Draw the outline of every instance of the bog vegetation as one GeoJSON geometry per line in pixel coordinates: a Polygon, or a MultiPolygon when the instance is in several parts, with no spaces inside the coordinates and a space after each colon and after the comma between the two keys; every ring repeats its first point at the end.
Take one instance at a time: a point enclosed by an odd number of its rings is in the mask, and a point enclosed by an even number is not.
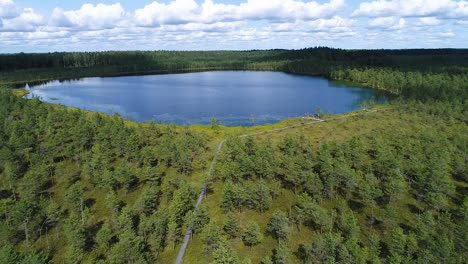
{"type": "Polygon", "coordinates": [[[0,82],[7,87],[20,83],[79,77],[226,69],[233,70],[274,70],[322,76],[385,90],[398,96],[385,110],[326,118],[327,122],[268,135],[238,138],[239,128],[209,127],[185,127],[127,122],[119,116],[107,116],[21,98],[7,89],[0,89],[0,263],[170,263],[174,261],[182,238],[189,224],[193,223],[193,235],[184,259],[186,263],[464,263],[468,257],[468,109],[466,105],[468,86],[468,50],[349,51],[318,48],[293,51],[283,50],[238,52],[135,52],[24,54],[0,55],[0,82]],[[208,192],[200,210],[194,211],[195,202],[218,142],[227,139],[208,184],[208,192]]]}

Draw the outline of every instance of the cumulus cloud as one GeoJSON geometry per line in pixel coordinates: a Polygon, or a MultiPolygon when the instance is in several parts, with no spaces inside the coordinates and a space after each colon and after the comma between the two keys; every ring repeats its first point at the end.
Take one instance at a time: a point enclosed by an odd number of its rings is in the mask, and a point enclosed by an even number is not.
{"type": "Polygon", "coordinates": [[[16,7],[13,1],[11,0],[0,0],[0,19],[7,19],[16,17],[20,12],[20,10],[16,8],[16,7]]]}
{"type": "Polygon", "coordinates": [[[121,5],[119,3],[110,5],[102,4],[98,4],[95,6],[91,4],[83,4],[79,10],[74,10],[66,11],[59,8],[55,8],[52,13],[51,20],[50,19],[51,25],[61,27],[72,27],[84,29],[95,29],[110,28],[118,26],[122,21],[125,16],[125,11],[121,5]]]}
{"type": "Polygon", "coordinates": [[[43,25],[44,21],[42,16],[36,13],[32,8],[28,8],[20,9],[16,7],[12,0],[0,0],[0,31],[6,32],[9,31],[21,31],[25,32],[32,31],[36,30],[38,26],[43,25]]]}
{"type": "Polygon", "coordinates": [[[214,3],[212,0],[206,0],[200,5],[194,0],[175,0],[166,4],[157,2],[153,2],[141,9],[135,10],[135,20],[137,25],[150,27],[165,24],[176,24],[192,22],[199,23],[207,23],[233,21],[250,20],[292,21],[299,20],[311,20],[333,16],[339,10],[344,6],[344,0],[331,0],[330,2],[322,4],[312,1],[305,2],[294,0],[249,0],[238,5],[214,3]]]}
{"type": "Polygon", "coordinates": [[[361,3],[358,9],[353,12],[353,16],[382,17],[382,16],[419,17],[432,16],[442,18],[459,18],[468,17],[468,1],[436,0],[379,0],[375,1],[361,3]]]}
{"type": "Polygon", "coordinates": [[[195,1],[191,0],[176,0],[168,4],[162,4],[158,2],[153,2],[141,9],[135,10],[135,18],[138,25],[147,26],[152,26],[164,24],[179,24],[193,20],[194,20],[194,12],[198,9],[198,5],[195,1]]]}
{"type": "Polygon", "coordinates": [[[260,0],[248,0],[247,2],[239,5],[238,10],[242,19],[250,19],[254,20],[259,19],[284,20],[313,20],[315,19],[329,17],[333,15],[344,6],[345,0],[332,0],[328,3],[320,4],[313,1],[305,2],[293,0],[272,0],[268,1],[260,0]]]}
{"type": "Polygon", "coordinates": [[[17,51],[87,50],[91,48],[99,50],[152,49],[241,49],[286,48],[322,45],[362,48],[400,47],[406,43],[410,47],[429,45],[430,39],[444,40],[451,36],[450,41],[442,42],[446,46],[466,47],[466,25],[468,25],[468,0],[365,0],[353,6],[352,1],[338,0],[246,0],[231,1],[211,0],[153,0],[135,10],[126,9],[116,0],[103,3],[85,4],[76,9],[56,8],[41,15],[29,8],[21,8],[12,0],[0,0],[0,46],[3,52],[17,51]],[[445,19],[453,19],[450,23],[445,19]]]}
{"type": "Polygon", "coordinates": [[[385,30],[399,30],[405,27],[406,23],[406,20],[402,18],[394,17],[383,17],[379,18],[373,19],[369,21],[369,27],[371,28],[385,30]]]}

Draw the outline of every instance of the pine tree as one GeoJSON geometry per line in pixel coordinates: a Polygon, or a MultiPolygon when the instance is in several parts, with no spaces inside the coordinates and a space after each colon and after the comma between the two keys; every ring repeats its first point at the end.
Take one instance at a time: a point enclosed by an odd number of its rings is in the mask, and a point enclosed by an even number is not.
{"type": "Polygon", "coordinates": [[[215,251],[214,249],[213,256],[214,260],[213,260],[212,264],[239,264],[239,260],[238,257],[233,254],[231,249],[230,249],[223,245],[220,245],[215,251]]]}
{"type": "Polygon", "coordinates": [[[175,245],[180,235],[180,230],[177,225],[174,221],[170,221],[168,225],[168,229],[167,234],[168,239],[171,243],[172,249],[175,249],[175,245]]]}
{"type": "Polygon", "coordinates": [[[263,234],[261,233],[259,225],[255,222],[254,221],[250,221],[247,225],[242,238],[245,244],[251,248],[256,245],[260,243],[263,239],[263,234]]]}
{"type": "Polygon", "coordinates": [[[110,241],[112,237],[112,231],[108,223],[104,223],[100,230],[97,232],[96,236],[96,240],[97,246],[100,252],[103,253],[104,253],[109,249],[110,241]]]}
{"type": "Polygon", "coordinates": [[[220,246],[220,242],[222,238],[221,235],[221,231],[219,227],[215,224],[214,223],[210,223],[206,225],[202,231],[201,237],[203,242],[205,246],[205,252],[208,256],[210,254],[220,246]]]}
{"type": "Polygon", "coordinates": [[[289,220],[286,213],[282,211],[275,211],[273,214],[267,227],[268,232],[270,232],[278,241],[286,239],[288,235],[289,229],[289,220]]]}
{"type": "Polygon", "coordinates": [[[238,236],[240,228],[239,220],[238,219],[233,212],[228,212],[225,217],[224,221],[223,230],[232,238],[234,238],[238,236]]]}
{"type": "Polygon", "coordinates": [[[193,215],[192,219],[193,223],[192,229],[194,233],[199,231],[200,230],[207,224],[210,222],[210,218],[208,214],[208,210],[207,210],[205,205],[202,205],[198,210],[193,213],[193,215]]]}
{"type": "Polygon", "coordinates": [[[292,259],[292,255],[291,251],[286,244],[287,243],[279,243],[278,247],[274,250],[273,259],[273,263],[276,264],[283,264],[294,263],[290,260],[292,259]]]}

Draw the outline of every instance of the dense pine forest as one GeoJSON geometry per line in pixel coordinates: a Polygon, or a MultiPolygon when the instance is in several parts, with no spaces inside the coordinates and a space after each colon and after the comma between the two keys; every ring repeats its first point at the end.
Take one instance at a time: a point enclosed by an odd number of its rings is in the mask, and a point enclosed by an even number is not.
{"type": "Polygon", "coordinates": [[[371,111],[360,111],[344,115],[323,117],[326,122],[275,133],[242,138],[237,135],[300,123],[304,120],[288,120],[281,124],[243,128],[229,128],[217,126],[183,126],[133,123],[120,118],[21,98],[21,91],[0,88],[0,263],[173,263],[188,225],[193,224],[193,232],[183,263],[466,263],[468,253],[468,50],[338,50],[324,47],[300,50],[193,52],[124,52],[17,54],[0,55],[0,85],[10,89],[20,84],[93,76],[169,73],[211,70],[271,70],[327,77],[393,93],[396,97],[390,104],[371,111]],[[211,178],[206,174],[218,144],[227,138],[211,178]],[[208,191],[200,209],[194,210],[198,192],[206,180],[208,191]]]}

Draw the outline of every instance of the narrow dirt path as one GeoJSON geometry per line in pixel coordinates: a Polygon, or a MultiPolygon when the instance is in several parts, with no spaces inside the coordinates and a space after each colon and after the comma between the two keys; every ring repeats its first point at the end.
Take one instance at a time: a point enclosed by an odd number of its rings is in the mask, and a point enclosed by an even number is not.
{"type": "MultiPolygon", "coordinates": [[[[258,132],[247,134],[241,135],[237,137],[242,138],[253,136],[270,133],[282,131],[299,127],[307,126],[323,122],[325,122],[325,120],[309,117],[303,117],[303,119],[312,120],[311,122],[274,129],[258,132]]],[[[175,262],[177,264],[181,264],[187,247],[192,234],[193,222],[191,222],[186,232],[180,249],[177,258],[175,262]]],[[[209,179],[211,175],[215,165],[218,157],[226,140],[222,140],[219,144],[214,156],[207,174],[207,179],[209,179]]],[[[195,207],[194,212],[198,210],[202,202],[206,192],[207,188],[206,181],[203,185],[200,193],[195,207]]]]}

